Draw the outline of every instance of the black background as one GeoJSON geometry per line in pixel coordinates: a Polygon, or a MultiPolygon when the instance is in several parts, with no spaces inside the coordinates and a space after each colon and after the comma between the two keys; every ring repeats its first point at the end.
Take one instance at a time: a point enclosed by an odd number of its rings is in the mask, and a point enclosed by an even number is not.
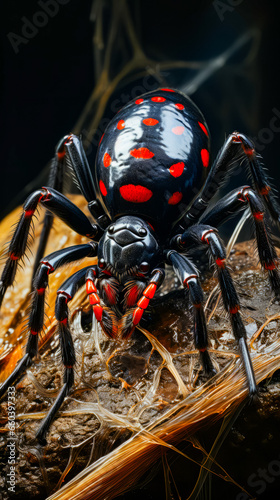
{"type": "MultiPolygon", "coordinates": [[[[28,43],[21,43],[16,54],[8,37],[9,32],[22,36],[23,16],[30,20],[41,8],[37,1],[21,2],[17,0],[10,0],[1,13],[2,51],[0,121],[1,133],[0,166],[1,172],[0,195],[0,213],[4,214],[17,202],[22,202],[31,186],[19,197],[15,197],[24,187],[37,177],[53,154],[54,148],[60,138],[71,130],[82,110],[94,85],[92,44],[93,24],[89,19],[92,0],[63,0],[67,3],[60,6],[59,13],[48,21],[28,43]]],[[[192,97],[204,112],[212,134],[213,153],[217,153],[226,135],[234,130],[239,130],[256,138],[261,130],[269,126],[275,108],[280,109],[279,86],[279,9],[276,2],[230,0],[214,2],[204,1],[174,1],[172,5],[166,0],[159,2],[138,1],[128,2],[133,18],[134,27],[147,54],[155,59],[209,60],[219,55],[242,34],[254,27],[260,33],[260,44],[251,63],[244,67],[240,63],[246,56],[246,48],[240,51],[201,85],[192,97]]],[[[274,133],[273,137],[261,152],[276,185],[280,187],[278,148],[280,134],[274,133]]],[[[111,13],[111,2],[107,0],[104,4],[104,26],[109,25],[111,13]]],[[[242,184],[243,180],[237,177],[231,181],[230,188],[242,184]]],[[[190,74],[186,71],[177,82],[188,81],[190,74]]],[[[173,78],[167,75],[167,83],[174,84],[173,78]]]]}

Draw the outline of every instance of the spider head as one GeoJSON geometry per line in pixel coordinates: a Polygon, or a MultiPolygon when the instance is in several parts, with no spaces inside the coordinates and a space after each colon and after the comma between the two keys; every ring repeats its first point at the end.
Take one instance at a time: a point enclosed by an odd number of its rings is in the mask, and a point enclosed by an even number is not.
{"type": "Polygon", "coordinates": [[[106,271],[115,276],[121,282],[129,276],[146,276],[157,265],[160,260],[160,251],[158,242],[150,225],[138,217],[130,216],[124,216],[109,225],[100,241],[98,251],[98,265],[102,271],[106,271]]]}

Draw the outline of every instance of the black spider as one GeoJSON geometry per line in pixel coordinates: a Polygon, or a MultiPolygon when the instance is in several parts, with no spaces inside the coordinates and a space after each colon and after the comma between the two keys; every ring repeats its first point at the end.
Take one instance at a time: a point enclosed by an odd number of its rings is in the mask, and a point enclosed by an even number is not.
{"type": "Polygon", "coordinates": [[[200,245],[208,249],[215,263],[224,305],[229,315],[234,335],[238,342],[247,378],[249,392],[252,396],[258,392],[247,346],[245,328],[239,311],[240,302],[227,266],[225,248],[216,228],[232,215],[248,206],[254,222],[260,262],[267,271],[274,293],[279,296],[280,284],[277,256],[264,220],[264,203],[274,221],[279,222],[279,208],[273,197],[259,158],[250,139],[236,132],[229,136],[210,168],[209,163],[209,132],[203,115],[189,98],[171,89],[162,89],[145,94],[125,106],[109,124],[99,146],[93,179],[80,139],[73,135],[64,138],[58,145],[52,168],[52,186],[33,192],[23,205],[23,212],[8,249],[8,258],[1,277],[0,299],[1,304],[6,290],[13,283],[19,261],[25,254],[32,217],[39,203],[48,210],[36,260],[36,271],[33,281],[33,294],[29,326],[30,331],[25,354],[13,372],[0,389],[0,398],[16,382],[32,361],[38,350],[38,334],[43,330],[45,293],[48,283],[48,276],[60,266],[80,259],[98,257],[98,264],[86,267],[68,278],[57,293],[55,312],[58,324],[63,363],[65,367],[63,386],[54,404],[41,424],[36,436],[39,442],[44,444],[49,427],[74,381],[75,352],[68,322],[68,304],[84,281],[95,316],[108,337],[127,339],[137,326],[163,280],[165,264],[171,265],[184,287],[188,289],[194,318],[194,339],[205,373],[212,375],[214,370],[207,348],[207,330],[203,308],[203,294],[196,269],[187,253],[200,245]],[[54,214],[79,234],[88,237],[88,243],[56,251],[41,260],[54,214]],[[206,212],[210,201],[221,185],[235,160],[244,160],[248,163],[254,186],[243,186],[226,195],[211,209],[206,212]],[[88,204],[88,208],[95,220],[94,224],[71,202],[60,192],[61,170],[66,161],[71,163],[73,173],[88,204]]]}

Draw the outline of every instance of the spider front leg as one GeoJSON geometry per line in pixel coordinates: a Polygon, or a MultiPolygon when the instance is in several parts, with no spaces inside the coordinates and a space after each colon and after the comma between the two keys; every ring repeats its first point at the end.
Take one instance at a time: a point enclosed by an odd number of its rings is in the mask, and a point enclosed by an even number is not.
{"type": "Polygon", "coordinates": [[[8,257],[1,276],[0,285],[0,307],[1,305],[7,288],[13,284],[19,261],[25,255],[26,251],[32,218],[39,204],[45,207],[64,222],[72,229],[79,234],[91,238],[99,238],[103,232],[98,225],[92,224],[82,211],[63,195],[55,190],[50,188],[42,188],[29,196],[23,206],[23,212],[17,225],[8,249],[8,257]]]}
{"type": "Polygon", "coordinates": [[[201,363],[206,374],[209,375],[214,375],[216,372],[214,368],[209,354],[207,349],[208,345],[208,335],[206,321],[203,306],[203,293],[196,269],[192,263],[188,260],[186,256],[181,255],[173,250],[171,250],[166,253],[167,262],[171,264],[182,285],[189,290],[190,299],[192,307],[194,322],[194,338],[195,348],[199,350],[201,363]]]}
{"type": "Polygon", "coordinates": [[[184,228],[186,229],[193,224],[198,221],[208,206],[210,201],[217,192],[229,174],[233,169],[232,165],[235,165],[235,162],[243,159],[247,160],[254,186],[257,192],[264,202],[273,220],[279,224],[280,222],[280,208],[274,197],[267,177],[261,163],[261,156],[257,154],[253,142],[246,135],[235,132],[228,137],[228,138],[218,154],[216,159],[211,168],[203,188],[182,220],[184,228]]]}
{"type": "Polygon", "coordinates": [[[177,239],[178,246],[181,251],[186,248],[194,244],[196,245],[203,244],[209,249],[217,270],[218,278],[223,300],[224,306],[229,315],[234,336],[238,342],[245,370],[250,394],[253,395],[257,393],[257,387],[251,360],[246,341],[246,332],[245,327],[239,312],[240,308],[240,302],[231,276],[226,264],[226,251],[223,242],[217,233],[218,230],[209,226],[199,224],[193,226],[177,239]]]}
{"type": "Polygon", "coordinates": [[[217,202],[213,208],[201,218],[200,223],[210,225],[216,227],[225,222],[226,220],[246,207],[246,204],[250,209],[252,218],[254,222],[257,245],[260,262],[263,268],[268,274],[271,285],[276,297],[280,297],[280,275],[278,267],[278,258],[272,239],[269,228],[265,222],[264,215],[265,215],[264,208],[261,197],[249,186],[244,186],[234,190],[217,202]]]}
{"type": "Polygon", "coordinates": [[[64,282],[61,288],[57,293],[57,297],[55,307],[55,315],[58,322],[58,328],[61,351],[62,359],[65,368],[64,372],[63,385],[55,401],[55,402],[42,422],[39,429],[36,434],[36,438],[40,444],[45,445],[46,443],[46,435],[50,426],[54,419],[65,398],[68,394],[74,382],[74,367],[76,360],[75,351],[72,336],[70,331],[68,318],[69,314],[68,308],[68,304],[73,298],[75,294],[85,281],[85,276],[89,268],[89,266],[78,271],[64,282]]]}
{"type": "Polygon", "coordinates": [[[0,398],[6,393],[7,389],[19,379],[23,373],[31,364],[33,358],[38,354],[38,336],[42,330],[44,325],[44,315],[45,291],[48,285],[49,275],[63,265],[72,262],[88,257],[92,257],[96,256],[97,248],[97,243],[92,243],[70,247],[53,253],[43,259],[38,269],[33,282],[34,289],[31,307],[31,311],[28,322],[28,326],[30,331],[25,354],[12,373],[2,385],[0,389],[0,398]]]}
{"type": "MultiPolygon", "coordinates": [[[[102,221],[102,217],[108,219],[105,215],[99,202],[97,202],[93,179],[91,172],[82,143],[81,139],[72,134],[62,138],[56,148],[55,155],[52,160],[48,182],[48,190],[53,189],[62,194],[65,172],[70,166],[72,175],[74,174],[80,189],[90,206],[98,206],[98,211],[95,207],[96,214],[102,221]]],[[[48,210],[44,218],[43,226],[37,251],[34,264],[34,271],[33,278],[40,261],[44,254],[52,225],[55,213],[48,210]]]]}

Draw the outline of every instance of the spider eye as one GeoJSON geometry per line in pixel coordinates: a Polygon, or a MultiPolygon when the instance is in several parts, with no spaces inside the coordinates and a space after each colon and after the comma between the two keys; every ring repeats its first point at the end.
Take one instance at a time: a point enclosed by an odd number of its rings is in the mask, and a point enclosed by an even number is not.
{"type": "Polygon", "coordinates": [[[114,230],[114,226],[112,225],[110,226],[109,226],[108,230],[109,234],[113,234],[114,230]]]}
{"type": "Polygon", "coordinates": [[[139,267],[140,272],[145,273],[147,273],[149,270],[150,269],[150,265],[146,262],[142,262],[139,267]]]}
{"type": "Polygon", "coordinates": [[[99,261],[98,265],[100,266],[98,267],[102,269],[105,268],[105,261],[102,257],[99,261]]]}
{"type": "Polygon", "coordinates": [[[138,230],[139,237],[140,236],[145,236],[147,235],[147,231],[144,227],[140,227],[138,230]]]}

